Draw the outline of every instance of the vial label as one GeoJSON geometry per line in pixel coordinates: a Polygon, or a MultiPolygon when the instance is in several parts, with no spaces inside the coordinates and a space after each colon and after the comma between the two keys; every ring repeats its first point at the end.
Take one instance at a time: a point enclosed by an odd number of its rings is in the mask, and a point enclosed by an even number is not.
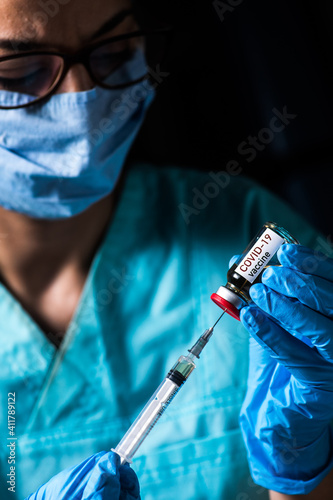
{"type": "Polygon", "coordinates": [[[267,228],[239,264],[235,270],[235,272],[242,276],[251,283],[255,280],[274,255],[285,240],[280,236],[269,228],[267,228]]]}

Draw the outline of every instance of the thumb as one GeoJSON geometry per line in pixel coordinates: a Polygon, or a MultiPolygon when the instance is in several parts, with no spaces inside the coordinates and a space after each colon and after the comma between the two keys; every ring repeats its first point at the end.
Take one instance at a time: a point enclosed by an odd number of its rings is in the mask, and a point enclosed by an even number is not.
{"type": "Polygon", "coordinates": [[[138,480],[136,475],[129,465],[120,466],[120,456],[111,451],[104,454],[97,463],[93,470],[89,481],[83,493],[82,500],[140,500],[140,490],[138,480]]]}
{"type": "Polygon", "coordinates": [[[229,261],[229,268],[231,268],[234,263],[238,260],[241,255],[234,255],[234,257],[233,255],[229,261]]]}

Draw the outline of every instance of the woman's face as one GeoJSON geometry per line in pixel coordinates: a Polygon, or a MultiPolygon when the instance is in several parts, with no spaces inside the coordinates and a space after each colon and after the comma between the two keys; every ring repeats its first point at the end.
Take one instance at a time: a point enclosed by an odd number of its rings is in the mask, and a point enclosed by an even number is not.
{"type": "MultiPolygon", "coordinates": [[[[94,42],[99,41],[118,34],[133,31],[136,26],[133,16],[128,16],[118,25],[114,27],[112,22],[113,18],[123,10],[131,8],[131,0],[0,0],[0,56],[10,55],[29,50],[47,49],[75,51],[94,42]]],[[[69,72],[58,91],[63,92],[86,90],[94,86],[90,79],[88,74],[83,66],[77,64],[69,72]]]]}

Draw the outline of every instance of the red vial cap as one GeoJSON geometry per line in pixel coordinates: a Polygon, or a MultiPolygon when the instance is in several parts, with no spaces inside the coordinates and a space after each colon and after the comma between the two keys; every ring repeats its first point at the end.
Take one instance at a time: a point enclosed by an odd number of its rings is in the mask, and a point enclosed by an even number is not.
{"type": "Polygon", "coordinates": [[[240,317],[239,316],[240,312],[235,306],[225,299],[221,297],[218,294],[214,293],[211,296],[211,298],[215,304],[216,304],[226,312],[234,318],[240,321],[240,317]]]}

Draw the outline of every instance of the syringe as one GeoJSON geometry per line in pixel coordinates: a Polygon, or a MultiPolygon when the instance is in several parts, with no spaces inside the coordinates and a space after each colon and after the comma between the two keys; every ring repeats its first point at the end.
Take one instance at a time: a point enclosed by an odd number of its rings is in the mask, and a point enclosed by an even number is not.
{"type": "Polygon", "coordinates": [[[222,318],[224,311],[213,326],[205,331],[189,351],[188,355],[180,357],[151,397],[141,412],[115,449],[110,449],[121,457],[121,464],[131,463],[133,457],[149,433],[156,424],[179,390],[190,375],[196,366],[193,360],[195,357],[199,359],[199,355],[208,342],[218,321],[222,318]]]}

